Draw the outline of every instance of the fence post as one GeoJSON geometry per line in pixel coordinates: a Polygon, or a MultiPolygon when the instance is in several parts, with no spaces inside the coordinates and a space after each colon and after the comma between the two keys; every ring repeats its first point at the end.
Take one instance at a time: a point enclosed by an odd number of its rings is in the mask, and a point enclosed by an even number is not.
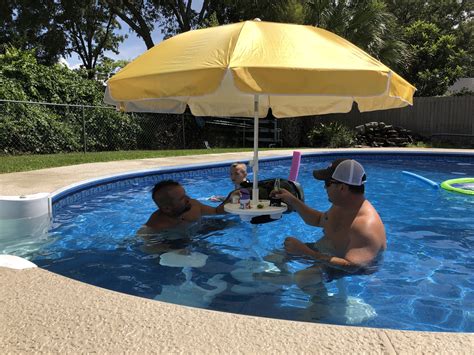
{"type": "Polygon", "coordinates": [[[82,112],[83,130],[83,152],[85,155],[87,151],[86,138],[86,127],[85,120],[84,109],[84,105],[82,105],[82,112]]]}

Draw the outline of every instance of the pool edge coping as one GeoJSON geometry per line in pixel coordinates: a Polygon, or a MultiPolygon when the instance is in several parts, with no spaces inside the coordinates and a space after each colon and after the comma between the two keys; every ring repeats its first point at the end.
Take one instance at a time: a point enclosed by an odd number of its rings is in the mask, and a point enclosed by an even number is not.
{"type": "MultiPolygon", "coordinates": [[[[474,345],[474,334],[470,333],[454,333],[432,332],[403,331],[380,328],[373,328],[355,327],[362,332],[366,328],[368,333],[380,332],[378,336],[383,345],[382,351],[391,353],[396,352],[413,352],[422,350],[422,352],[440,352],[466,351],[474,345]],[[460,349],[455,346],[457,341],[468,344],[460,349]],[[400,338],[406,340],[405,344],[399,344],[400,338]]],[[[66,289],[77,287],[77,281],[53,274],[45,270],[29,269],[21,271],[15,271],[15,278],[20,279],[28,273],[34,273],[36,278],[45,279],[45,283],[44,287],[48,288],[48,280],[55,278],[66,289]]],[[[47,325],[52,323],[47,321],[49,314],[42,314],[32,317],[33,322],[27,322],[33,326],[45,327],[50,333],[61,332],[57,329],[50,329],[47,325]]],[[[83,284],[87,289],[91,288],[91,293],[95,294],[97,290],[100,293],[105,292],[105,295],[115,295],[115,297],[126,299],[133,296],[122,294],[118,294],[112,291],[101,289],[95,286],[83,284]]],[[[249,316],[223,313],[218,316],[224,318],[224,324],[228,325],[237,318],[243,317],[245,323],[246,318],[252,319],[256,317],[249,316]]],[[[320,327],[335,330],[337,337],[341,336],[351,330],[351,327],[343,326],[327,326],[323,324],[318,324],[319,329],[320,327]]],[[[364,343],[362,347],[360,343],[354,340],[352,351],[369,352],[378,352],[382,349],[375,349],[364,343]]],[[[311,352],[315,350],[314,345],[309,341],[302,346],[295,346],[295,352],[311,352]]],[[[173,309],[184,311],[183,314],[195,313],[202,314],[199,310],[186,307],[173,305],[173,309]]],[[[196,348],[192,344],[184,345],[183,343],[183,347],[174,348],[174,352],[178,352],[188,351],[195,352],[196,348]]],[[[165,352],[171,349],[164,344],[154,344],[159,347],[148,348],[149,351],[160,352],[159,349],[165,352]]],[[[262,324],[271,323],[278,327],[282,326],[281,320],[271,319],[262,319],[262,324]]],[[[58,350],[64,348],[64,343],[61,338],[57,338],[55,347],[51,348],[58,350]]],[[[315,328],[309,323],[293,322],[304,328],[315,328]]],[[[22,349],[21,345],[17,344],[17,346],[13,346],[9,351],[18,351],[22,349]]],[[[344,150],[344,153],[355,153],[360,154],[362,150],[344,150]]],[[[259,346],[260,342],[258,340],[254,345],[254,350],[262,352],[259,346]]],[[[334,150],[322,152],[328,154],[330,153],[335,154],[342,152],[339,150],[334,150]]],[[[274,348],[267,348],[265,352],[274,352],[282,349],[274,348]]],[[[21,289],[16,291],[16,296],[19,297],[25,293],[21,289]]],[[[16,311],[9,309],[6,310],[2,309],[2,315],[16,311]]],[[[293,337],[299,334],[288,335],[288,342],[293,342],[293,337]]],[[[33,342],[40,350],[42,345],[33,339],[33,342]]],[[[156,303],[156,307],[165,307],[158,301],[151,301],[156,303]]],[[[218,348],[210,346],[209,351],[216,352],[218,348]]],[[[137,303],[141,303],[149,300],[138,298],[137,303]]],[[[0,268],[0,278],[6,272],[0,268]]],[[[208,321],[210,317],[204,316],[202,322],[208,321]]],[[[266,332],[257,326],[256,332],[266,332]]],[[[79,346],[75,349],[84,351],[85,347],[79,346]]],[[[334,352],[334,348],[329,347],[326,351],[330,351],[334,352]]],[[[474,152],[462,152],[474,156],[474,152]]],[[[98,348],[91,347],[88,351],[93,351],[98,348]]],[[[178,331],[175,336],[183,336],[178,331]]],[[[35,300],[36,303],[42,304],[40,300],[35,300]]],[[[442,152],[435,150],[434,154],[442,152]]],[[[113,339],[113,332],[109,335],[113,339]]],[[[92,303],[92,309],[88,309],[89,312],[94,308],[92,303]]],[[[245,331],[252,332],[251,328],[245,331]]],[[[95,338],[92,332],[90,337],[95,338]]],[[[209,312],[221,313],[222,312],[208,311],[209,312]]],[[[422,153],[428,153],[424,149],[422,153]]],[[[399,149],[394,152],[400,153],[399,149]]],[[[189,323],[185,320],[184,325],[189,323]]],[[[77,318],[81,319],[78,313],[77,318]]],[[[166,303],[166,307],[171,306],[166,303]]],[[[358,330],[354,334],[360,333],[358,330]]],[[[89,325],[86,323],[81,326],[89,325]]],[[[273,159],[282,159],[276,157],[273,159]]],[[[353,337],[354,335],[349,335],[349,337],[353,337]]],[[[99,330],[95,329],[96,333],[99,330]]],[[[251,346],[252,344],[246,344],[251,346]]]]}
{"type": "MultiPolygon", "coordinates": [[[[50,193],[51,203],[56,203],[55,199],[59,199],[68,192],[73,193],[78,190],[83,190],[91,187],[118,181],[134,178],[144,177],[149,175],[153,175],[211,168],[222,167],[236,161],[234,160],[226,160],[217,162],[205,164],[200,163],[192,164],[170,166],[159,168],[139,170],[135,170],[123,173],[101,176],[77,182],[56,190],[50,193]]],[[[413,151],[385,150],[383,151],[377,151],[377,154],[384,155],[408,155],[445,156],[445,155],[465,157],[466,156],[474,156],[474,152],[471,153],[467,152],[461,153],[449,151],[448,152],[430,151],[417,152],[413,151]]],[[[302,153],[301,157],[325,156],[344,155],[374,155],[374,152],[369,150],[346,150],[344,151],[331,151],[302,153]]],[[[286,154],[269,157],[261,157],[258,162],[265,162],[291,159],[291,155],[286,154]]],[[[248,165],[251,160],[243,159],[248,165]]]]}

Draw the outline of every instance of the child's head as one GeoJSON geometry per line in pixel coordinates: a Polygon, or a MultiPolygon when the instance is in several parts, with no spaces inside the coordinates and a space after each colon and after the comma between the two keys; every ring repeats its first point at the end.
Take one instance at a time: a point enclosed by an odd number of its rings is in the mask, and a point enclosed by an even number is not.
{"type": "Polygon", "coordinates": [[[246,181],[247,173],[247,167],[245,163],[238,162],[231,164],[230,171],[230,177],[233,183],[237,186],[239,186],[242,182],[246,181]]]}

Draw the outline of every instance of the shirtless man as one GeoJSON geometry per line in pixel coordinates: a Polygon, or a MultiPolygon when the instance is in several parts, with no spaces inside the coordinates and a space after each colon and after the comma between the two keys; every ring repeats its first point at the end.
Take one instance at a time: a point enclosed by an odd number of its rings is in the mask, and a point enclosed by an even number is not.
{"type": "Polygon", "coordinates": [[[152,191],[152,198],[158,208],[149,218],[145,226],[156,232],[172,229],[176,229],[182,226],[184,227],[194,222],[199,221],[202,216],[209,215],[224,214],[223,203],[216,207],[207,206],[194,199],[188,197],[183,187],[178,182],[171,180],[165,180],[156,184],[152,191]]]}
{"type": "MultiPolygon", "coordinates": [[[[324,181],[328,198],[332,205],[326,213],[312,209],[287,191],[282,189],[274,195],[281,199],[299,213],[306,224],[323,228],[325,236],[313,245],[304,243],[293,237],[286,237],[284,244],[287,253],[309,257],[333,268],[345,270],[350,273],[370,267],[380,253],[386,249],[386,237],[383,223],[378,213],[369,201],[364,197],[365,172],[361,164],[354,160],[344,159],[337,159],[327,169],[316,170],[312,173],[316,179],[324,181]]],[[[321,280],[321,269],[317,266],[299,272],[294,275],[296,283],[302,288],[321,280]]]]}
{"type": "Polygon", "coordinates": [[[152,198],[158,208],[155,212],[153,212],[146,223],[137,231],[137,235],[144,239],[145,243],[143,247],[144,251],[153,254],[166,252],[172,250],[182,253],[186,252],[184,248],[201,229],[201,217],[205,215],[215,215],[224,213],[223,207],[224,203],[216,207],[208,206],[188,197],[184,189],[178,182],[171,180],[165,180],[156,184],[152,191],[152,198]]]}

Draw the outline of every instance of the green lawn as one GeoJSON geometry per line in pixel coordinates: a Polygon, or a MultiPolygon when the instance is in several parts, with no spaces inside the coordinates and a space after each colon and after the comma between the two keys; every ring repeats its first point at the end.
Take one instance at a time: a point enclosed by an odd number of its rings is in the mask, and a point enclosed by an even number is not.
{"type": "Polygon", "coordinates": [[[135,159],[148,158],[153,158],[177,156],[224,153],[235,152],[252,151],[252,148],[227,148],[225,149],[206,149],[184,150],[139,151],[123,151],[105,152],[77,153],[38,155],[28,155],[12,156],[0,155],[0,173],[6,173],[35,170],[39,169],[87,163],[135,159]]]}

